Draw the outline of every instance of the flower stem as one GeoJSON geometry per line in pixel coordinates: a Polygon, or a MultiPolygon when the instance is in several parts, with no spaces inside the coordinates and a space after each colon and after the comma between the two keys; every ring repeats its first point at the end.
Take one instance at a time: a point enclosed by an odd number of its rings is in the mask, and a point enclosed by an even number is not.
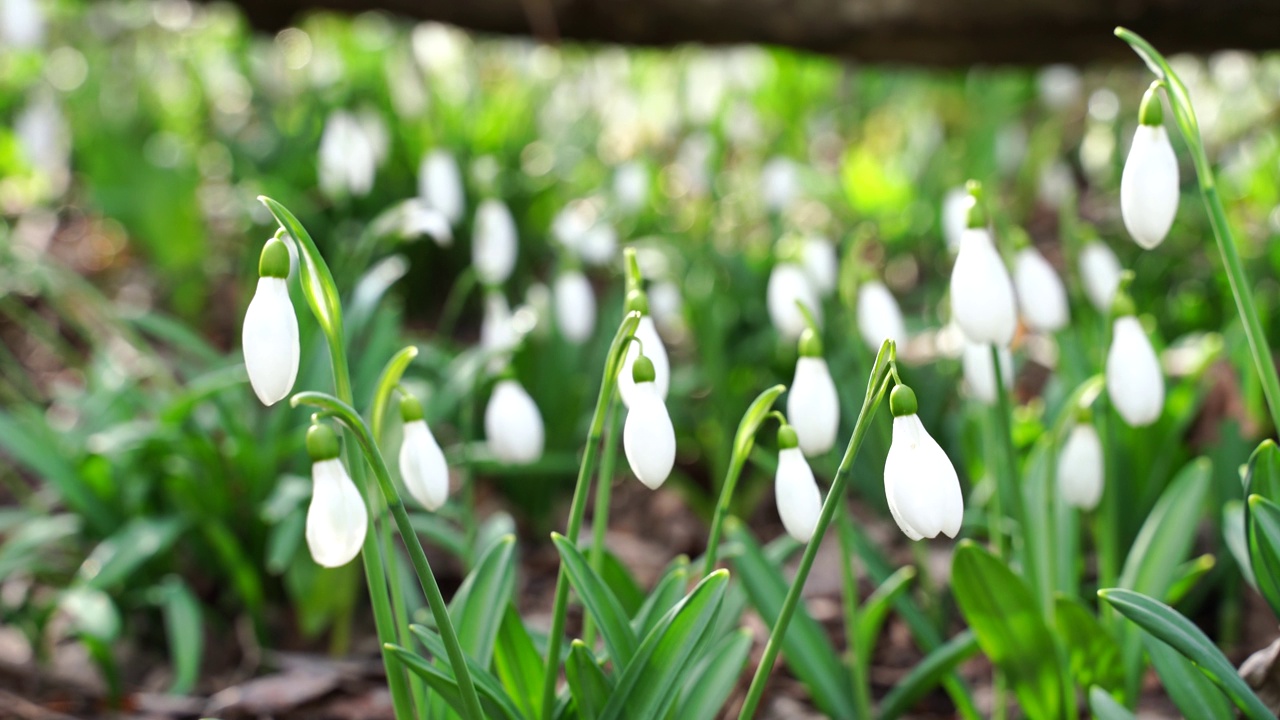
{"type": "MultiPolygon", "coordinates": [[[[597,480],[592,529],[592,544],[589,557],[590,566],[597,573],[602,573],[606,551],[605,542],[610,511],[611,493],[616,463],[618,436],[621,430],[622,413],[615,404],[606,423],[608,430],[604,439],[604,447],[597,480]]],[[[583,639],[588,647],[593,647],[595,636],[595,627],[589,614],[584,620],[583,639]]]]}
{"type": "MultiPolygon", "coordinates": [[[[1021,532],[1027,532],[1025,521],[1025,507],[1023,503],[1021,481],[1018,473],[1016,455],[1012,440],[1010,419],[1013,412],[1008,390],[1005,385],[999,351],[994,344],[990,348],[997,394],[997,403],[994,414],[1001,467],[1004,484],[1009,489],[1014,520],[1018,523],[1021,532]]],[[[1006,558],[1003,537],[997,537],[995,545],[998,556],[1006,558]]],[[[1036,577],[1031,567],[1025,567],[1031,564],[1032,556],[1025,552],[1024,566],[1029,576],[1036,577]]],[[[1001,497],[1003,490],[998,482],[993,498],[1001,497]]]]}
{"type": "MultiPolygon", "coordinates": [[[[629,341],[633,337],[641,315],[634,311],[627,314],[615,335],[605,366],[603,377],[573,495],[565,536],[570,542],[576,544],[584,517],[591,476],[599,452],[607,414],[616,396],[617,378],[629,341]]],[[[544,680],[540,717],[546,720],[554,715],[556,682],[559,676],[560,658],[570,588],[563,563],[558,570],[551,627],[547,641],[546,672],[544,680]]]]}
{"type": "Polygon", "coordinates": [[[864,660],[870,658],[871,649],[859,646],[859,629],[860,597],[858,591],[856,541],[848,507],[842,507],[836,516],[838,538],[841,555],[841,570],[845,609],[845,619],[846,651],[853,689],[857,717],[868,718],[873,717],[871,691],[869,684],[869,668],[864,660]]]}
{"type": "Polygon", "coordinates": [[[890,383],[889,370],[894,352],[893,342],[887,341],[882,346],[871,374],[863,404],[844,455],[823,505],[813,536],[807,544],[796,572],[753,678],[738,719],[748,720],[754,716],[760,703],[766,682],[778,654],[791,618],[794,613],[823,537],[843,499],[844,490],[853,472],[853,461],[890,383]]]}

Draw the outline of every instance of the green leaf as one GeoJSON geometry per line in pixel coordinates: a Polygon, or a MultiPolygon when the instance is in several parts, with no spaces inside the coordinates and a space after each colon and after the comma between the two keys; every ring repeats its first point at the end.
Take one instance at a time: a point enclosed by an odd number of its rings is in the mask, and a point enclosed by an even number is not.
{"type": "Polygon", "coordinates": [[[922,697],[965,661],[977,653],[980,649],[976,635],[971,630],[967,630],[932,651],[913,668],[908,675],[900,680],[883,699],[880,705],[880,719],[893,720],[903,715],[922,697]]]}
{"type": "Polygon", "coordinates": [[[382,432],[384,426],[386,413],[394,390],[398,387],[405,371],[413,360],[418,354],[417,346],[409,345],[397,352],[385,365],[375,385],[375,391],[370,411],[371,431],[376,442],[382,442],[383,438],[382,432]]]}
{"type": "Polygon", "coordinates": [[[58,515],[32,517],[13,530],[6,528],[7,539],[0,547],[0,578],[6,578],[17,571],[30,569],[40,563],[42,553],[57,549],[58,544],[75,536],[81,531],[81,518],[71,512],[58,515]]]}
{"type": "Polygon", "coordinates": [[[17,416],[0,410],[0,445],[11,461],[30,470],[53,488],[70,509],[86,519],[90,526],[104,533],[117,526],[108,507],[82,477],[66,448],[62,444],[58,435],[48,427],[41,416],[17,416]]]}
{"type": "Polygon", "coordinates": [[[1246,581],[1254,588],[1258,589],[1258,584],[1253,572],[1249,541],[1246,529],[1246,504],[1239,500],[1232,500],[1223,505],[1222,532],[1225,543],[1246,581]]]}
{"type": "Polygon", "coordinates": [[[856,632],[856,647],[858,651],[858,661],[865,667],[869,667],[870,659],[884,622],[893,606],[909,587],[916,574],[915,567],[907,566],[899,569],[877,588],[865,601],[859,614],[856,632]]]}
{"type": "MultiPolygon", "coordinates": [[[[851,717],[856,714],[847,674],[830,640],[830,636],[812,617],[801,602],[797,607],[783,640],[782,650],[785,663],[808,690],[818,708],[827,715],[835,717],[851,717]]],[[[726,524],[729,538],[740,546],[740,552],[732,560],[734,568],[754,608],[766,625],[771,627],[777,620],[789,586],[775,565],[769,561],[748,529],[741,522],[733,521],[726,524]]]]}
{"type": "Polygon", "coordinates": [[[1095,720],[1135,720],[1135,716],[1115,699],[1105,690],[1099,687],[1091,687],[1089,691],[1089,706],[1095,720]]]}
{"type": "Polygon", "coordinates": [[[159,588],[157,597],[162,611],[173,669],[173,680],[169,690],[170,694],[185,695],[191,692],[199,678],[204,641],[204,632],[201,607],[196,597],[184,582],[176,576],[169,576],[159,588]]]}
{"type": "Polygon", "coordinates": [[[1059,594],[1055,599],[1054,610],[1054,623],[1057,635],[1065,640],[1069,675],[1082,690],[1094,686],[1100,686],[1107,691],[1123,690],[1126,676],[1121,659],[1121,650],[1114,637],[1106,631],[1090,609],[1076,598],[1059,594]]]}
{"type": "Polygon", "coordinates": [[[588,561],[568,539],[554,532],[552,539],[560,556],[571,585],[578,594],[586,610],[592,617],[600,631],[610,656],[619,668],[626,668],[636,651],[637,639],[618,600],[595,572],[591,569],[588,561]]]}
{"type": "Polygon", "coordinates": [[[1280,506],[1264,497],[1255,494],[1249,496],[1247,503],[1248,511],[1246,516],[1251,564],[1260,592],[1267,601],[1276,615],[1280,618],[1280,506]]]}
{"type": "Polygon", "coordinates": [[[723,638],[713,647],[690,675],[684,686],[684,690],[676,717],[685,720],[717,717],[738,682],[749,655],[753,640],[752,632],[746,628],[739,628],[723,638]]]}
{"type": "Polygon", "coordinates": [[[258,200],[265,205],[288,235],[293,238],[299,261],[299,275],[304,296],[330,342],[339,344],[344,342],[340,296],[330,270],[310,235],[293,214],[279,202],[264,196],[259,196],[258,200]]]}
{"type": "Polygon", "coordinates": [[[501,616],[512,600],[515,582],[515,537],[508,535],[492,545],[465,580],[449,603],[449,613],[454,623],[460,645],[467,656],[473,659],[482,667],[487,667],[492,660],[494,644],[501,624],[493,620],[501,616]]]}
{"type": "Polygon", "coordinates": [[[639,610],[646,599],[644,591],[623,563],[611,552],[605,549],[603,555],[603,565],[600,571],[600,576],[617,598],[625,613],[629,616],[633,616],[639,610]]]}
{"type": "MultiPolygon", "coordinates": [[[[453,671],[445,667],[436,665],[415,653],[395,644],[386,644],[387,651],[415,675],[419,677],[441,696],[456,713],[466,717],[466,707],[462,700],[453,671]]],[[[486,718],[497,720],[523,720],[524,717],[493,676],[468,658],[467,664],[486,718]]],[[[447,658],[444,643],[434,631],[419,625],[414,625],[410,627],[432,654],[442,659],[447,658]]]]}
{"type": "Polygon", "coordinates": [[[571,645],[568,658],[565,665],[565,672],[569,687],[581,720],[596,720],[603,711],[613,691],[613,683],[605,674],[591,652],[581,640],[574,640],[571,645]]]}
{"type": "Polygon", "coordinates": [[[1166,643],[1197,665],[1199,669],[1224,691],[1227,695],[1252,720],[1275,720],[1273,716],[1237,673],[1234,667],[1198,627],[1167,605],[1140,593],[1118,588],[1099,591],[1099,596],[1136,624],[1156,638],[1166,643]]]}
{"type": "Polygon", "coordinates": [[[1190,592],[1199,581],[1215,567],[1216,562],[1214,556],[1209,554],[1204,554],[1181,565],[1176,572],[1175,579],[1166,593],[1164,599],[1168,604],[1177,604],[1190,592]]]}
{"type": "Polygon", "coordinates": [[[672,563],[636,613],[632,621],[631,625],[637,637],[641,638],[646,636],[671,607],[678,603],[684,595],[688,580],[688,559],[682,556],[672,563]]]}
{"type": "MultiPolygon", "coordinates": [[[[1246,500],[1243,524],[1248,551],[1250,569],[1259,591],[1267,602],[1276,616],[1280,616],[1280,565],[1273,550],[1277,547],[1272,541],[1266,547],[1259,545],[1265,534],[1275,539],[1273,514],[1265,521],[1270,529],[1260,531],[1255,520],[1255,503],[1246,500]]],[[[1245,480],[1246,497],[1258,496],[1272,504],[1280,503],[1280,449],[1271,439],[1262,442],[1251,456],[1245,480]]]]}
{"type": "Polygon", "coordinates": [[[495,648],[493,665],[496,676],[516,704],[526,716],[535,717],[539,709],[545,666],[514,605],[508,605],[499,627],[495,648]]]}
{"type": "Polygon", "coordinates": [[[754,444],[755,436],[760,426],[767,417],[777,399],[787,388],[783,385],[775,385],[759,394],[749,407],[742,417],[735,435],[733,449],[734,455],[744,458],[748,457],[754,444]]]}
{"type": "Polygon", "coordinates": [[[684,600],[670,610],[645,639],[617,681],[617,686],[601,716],[602,720],[617,720],[621,718],[655,718],[676,699],[679,688],[679,680],[684,677],[696,659],[695,650],[703,645],[700,641],[715,621],[729,578],[728,572],[722,569],[710,574],[699,583],[684,600]]]}
{"type": "Polygon", "coordinates": [[[83,563],[77,575],[79,581],[98,589],[112,588],[124,582],[142,565],[156,555],[167,550],[172,546],[183,526],[179,518],[162,518],[138,517],[129,521],[119,530],[95,547],[83,563]]]}
{"type": "Polygon", "coordinates": [[[1002,561],[976,543],[966,540],[959,544],[954,555],[952,569],[952,588],[959,608],[977,637],[979,645],[992,662],[1004,671],[1026,715],[1033,720],[1058,720],[1063,706],[1064,696],[1056,646],[1031,592],[1018,576],[1002,561]]]}
{"type": "Polygon", "coordinates": [[[1171,700],[1185,718],[1231,718],[1236,716],[1231,703],[1217,686],[1193,663],[1168,645],[1144,633],[1144,643],[1156,672],[1171,700]]]}

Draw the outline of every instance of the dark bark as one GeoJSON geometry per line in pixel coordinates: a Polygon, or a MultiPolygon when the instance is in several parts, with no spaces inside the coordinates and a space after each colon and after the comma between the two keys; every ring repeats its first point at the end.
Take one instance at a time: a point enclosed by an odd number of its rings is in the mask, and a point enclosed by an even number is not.
{"type": "Polygon", "coordinates": [[[1227,48],[1258,50],[1280,47],[1280,0],[236,0],[258,28],[274,31],[311,9],[351,12],[379,9],[414,18],[447,22],[478,31],[556,39],[665,46],[684,42],[777,44],[863,61],[955,66],[979,63],[1028,63],[1073,62],[1135,58],[1125,45],[1111,35],[1115,25],[1125,25],[1144,35],[1164,52],[1203,52],[1227,48]]]}

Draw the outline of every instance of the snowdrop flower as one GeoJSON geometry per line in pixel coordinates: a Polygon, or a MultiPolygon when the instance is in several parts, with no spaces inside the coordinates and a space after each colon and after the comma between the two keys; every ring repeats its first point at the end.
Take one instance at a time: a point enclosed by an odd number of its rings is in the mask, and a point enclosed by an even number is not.
{"type": "Polygon", "coordinates": [[[836,245],[826,238],[818,236],[809,236],[804,239],[801,246],[801,256],[803,265],[818,293],[824,297],[830,295],[836,288],[839,266],[836,245]]]}
{"type": "Polygon", "coordinates": [[[419,196],[427,202],[428,206],[444,214],[452,226],[456,225],[462,218],[465,201],[461,173],[455,157],[447,150],[437,149],[425,156],[420,165],[418,178],[419,196]]]}
{"type": "Polygon", "coordinates": [[[1086,294],[1091,302],[1098,311],[1105,314],[1109,312],[1120,281],[1122,270],[1119,260],[1111,249],[1099,240],[1091,240],[1082,248],[1079,259],[1081,276],[1086,294]]]}
{"type": "Polygon", "coordinates": [[[941,210],[941,225],[948,248],[954,252],[959,249],[962,237],[967,227],[968,210],[971,198],[965,188],[962,186],[950,189],[944,197],[941,210]]]}
{"type": "Polygon", "coordinates": [[[1029,245],[1019,250],[1015,257],[1013,278],[1017,293],[1019,308],[1029,327],[1040,332],[1052,333],[1065,327],[1069,319],[1068,301],[1065,286],[1051,265],[1035,247],[1029,245]]]}
{"type": "Polygon", "coordinates": [[[312,463],[313,495],[306,514],[305,535],[309,550],[315,562],[323,567],[334,568],[347,564],[359,554],[367,532],[368,518],[364,500],[339,457],[339,448],[336,434],[327,425],[312,425],[307,434],[306,443],[312,463]]]}
{"type": "Polygon", "coordinates": [[[500,285],[510,277],[515,266],[518,249],[518,240],[516,224],[507,206],[500,200],[490,198],[481,202],[476,211],[472,250],[472,263],[480,281],[487,285],[500,285]]]}
{"type": "Polygon", "coordinates": [[[287,396],[293,387],[299,366],[300,352],[298,322],[288,293],[287,278],[290,267],[290,253],[280,238],[272,238],[265,245],[260,256],[259,270],[260,276],[255,294],[246,311],[242,334],[242,343],[246,369],[253,390],[263,404],[270,406],[287,396]]]}
{"type": "Polygon", "coordinates": [[[1104,461],[1100,439],[1094,426],[1086,419],[1082,419],[1072,429],[1059,455],[1057,471],[1059,493],[1067,504],[1085,511],[1093,510],[1098,504],[1102,495],[1104,480],[1104,461]]]}
{"type": "Polygon", "coordinates": [[[1012,341],[1016,327],[1016,305],[1012,281],[989,231],[977,196],[971,193],[968,221],[954,266],[950,284],[952,315],[971,343],[1007,345],[1012,341]]]}
{"type": "Polygon", "coordinates": [[[594,292],[589,281],[579,268],[567,268],[554,281],[553,292],[557,326],[565,339],[574,344],[580,344],[589,339],[593,331],[596,318],[596,305],[594,292]]]}
{"type": "Polygon", "coordinates": [[[784,260],[775,265],[768,280],[766,298],[768,310],[772,323],[785,340],[792,341],[797,340],[807,325],[803,314],[796,303],[803,303],[813,314],[816,321],[821,322],[821,307],[818,295],[809,276],[802,267],[794,262],[784,260]]]}
{"type": "Polygon", "coordinates": [[[902,314],[898,304],[891,292],[882,282],[872,279],[864,282],[858,288],[857,297],[856,318],[859,331],[865,343],[871,350],[877,351],[886,339],[893,340],[899,347],[907,342],[907,334],[902,314]]]}
{"type": "Polygon", "coordinates": [[[447,500],[449,489],[449,473],[447,463],[442,450],[425,421],[421,404],[413,396],[405,395],[401,402],[401,416],[404,423],[402,443],[399,456],[399,467],[402,479],[411,496],[428,511],[438,510],[447,500]]]}
{"type": "Polygon", "coordinates": [[[821,512],[822,498],[812,471],[800,448],[796,430],[790,425],[784,424],[778,431],[779,456],[775,482],[775,498],[779,515],[788,534],[798,541],[806,544],[812,538],[821,512]]]}
{"type": "MultiPolygon", "coordinates": [[[[988,406],[994,405],[998,397],[996,380],[991,352],[992,346],[967,343],[962,356],[963,375],[971,396],[988,406]]],[[[1006,390],[1011,389],[1013,376],[1012,357],[1008,347],[1000,346],[998,350],[1001,375],[1006,390]]]]}
{"type": "Polygon", "coordinates": [[[654,387],[660,399],[666,399],[669,390],[670,374],[669,359],[663,342],[657,331],[649,311],[648,300],[643,291],[633,290],[628,294],[625,312],[640,311],[642,315],[634,335],[640,344],[630,343],[617,379],[619,392],[626,406],[631,407],[635,399],[636,388],[633,376],[633,366],[640,354],[642,345],[644,354],[653,365],[655,372],[654,387]]]}
{"type": "Polygon", "coordinates": [[[544,426],[539,410],[531,397],[518,381],[512,378],[498,380],[485,411],[484,422],[487,442],[490,450],[499,461],[508,464],[526,464],[534,462],[542,456],[544,442],[544,426]]]}
{"type": "Polygon", "coordinates": [[[345,110],[336,110],[328,117],[320,141],[318,164],[318,177],[320,189],[330,198],[348,194],[356,197],[367,195],[372,188],[376,171],[377,151],[356,116],[345,110]]]}
{"type": "Polygon", "coordinates": [[[483,316],[480,331],[480,347],[487,352],[498,353],[514,348],[517,341],[512,322],[512,314],[507,300],[500,290],[493,288],[486,291],[483,316]]]}
{"type": "Polygon", "coordinates": [[[799,193],[799,171],[795,162],[785,157],[775,157],[766,162],[761,173],[761,195],[767,209],[773,212],[780,212],[786,209],[795,199],[799,193]]]}
{"type": "Polygon", "coordinates": [[[623,431],[623,445],[628,462],[636,477],[650,489],[658,489],[669,475],[674,464],[676,444],[673,426],[667,409],[655,383],[655,366],[645,355],[639,355],[632,365],[633,388],[623,431]]]}
{"type": "Polygon", "coordinates": [[[4,40],[0,44],[17,48],[34,48],[43,43],[45,32],[45,21],[44,14],[40,6],[40,0],[0,0],[0,40],[4,40]]]}
{"type": "Polygon", "coordinates": [[[614,195],[619,207],[626,212],[634,212],[643,208],[648,199],[649,187],[649,174],[645,165],[638,160],[633,160],[620,165],[615,172],[613,186],[614,195]]]}
{"type": "Polygon", "coordinates": [[[956,470],[942,449],[926,430],[916,414],[917,402],[914,392],[906,385],[897,385],[890,394],[890,408],[894,417],[891,445],[887,455],[884,474],[887,501],[893,517],[900,528],[910,539],[935,538],[940,531],[953,539],[961,528],[964,506],[956,470]]]}
{"type": "Polygon", "coordinates": [[[612,263],[617,255],[618,243],[617,233],[613,226],[602,220],[598,219],[595,224],[578,237],[577,251],[582,260],[588,264],[599,267],[612,263]]]}
{"type": "Polygon", "coordinates": [[[1179,199],[1179,177],[1177,160],[1162,122],[1163,111],[1158,93],[1159,80],[1146,91],[1140,110],[1140,123],[1135,133],[1121,178],[1121,213],[1127,230],[1137,244],[1145,249],[1153,249],[1163,241],[1169,231],[1176,213],[1179,199]]]}
{"type": "Polygon", "coordinates": [[[1113,405],[1129,426],[1140,427],[1150,425],[1160,418],[1163,408],[1165,387],[1161,367],[1157,356],[1143,328],[1135,315],[1132,301],[1122,289],[1117,294],[1115,305],[1111,344],[1106,361],[1106,386],[1113,405]]]}
{"type": "Polygon", "coordinates": [[[817,456],[829,451],[834,445],[839,423],[839,403],[836,387],[824,358],[821,341],[811,328],[806,328],[799,342],[799,353],[787,403],[787,416],[792,419],[799,445],[805,456],[817,456]]]}

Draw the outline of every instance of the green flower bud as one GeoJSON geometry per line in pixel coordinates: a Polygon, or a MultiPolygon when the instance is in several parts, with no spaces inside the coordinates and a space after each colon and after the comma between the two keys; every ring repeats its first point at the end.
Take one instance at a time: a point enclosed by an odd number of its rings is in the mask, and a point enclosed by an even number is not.
{"type": "Polygon", "coordinates": [[[903,384],[899,384],[894,387],[890,394],[890,406],[891,412],[894,417],[901,417],[917,414],[918,406],[916,395],[910,387],[903,384]]]}
{"type": "Polygon", "coordinates": [[[316,423],[312,425],[307,432],[306,443],[308,453],[313,463],[339,458],[340,452],[339,445],[336,433],[328,425],[316,423]]]}
{"type": "Polygon", "coordinates": [[[290,270],[290,258],[288,250],[283,241],[276,237],[272,237],[264,246],[261,252],[259,264],[259,277],[287,278],[290,270]]]}
{"type": "Polygon", "coordinates": [[[424,414],[421,404],[415,396],[406,393],[402,397],[400,404],[400,410],[402,419],[405,423],[424,419],[424,414]]]}
{"type": "Polygon", "coordinates": [[[778,444],[779,450],[784,450],[796,448],[799,446],[798,436],[794,428],[789,424],[782,424],[778,431],[778,444]]]}
{"type": "Polygon", "coordinates": [[[1150,126],[1158,126],[1163,124],[1163,109],[1159,94],[1159,90],[1162,85],[1161,81],[1153,81],[1144,94],[1139,111],[1139,121],[1141,125],[1150,126]]]}
{"type": "Polygon", "coordinates": [[[823,346],[821,340],[812,328],[806,328],[801,334],[798,345],[798,349],[800,357],[823,357],[823,346]]]}
{"type": "Polygon", "coordinates": [[[632,373],[633,381],[637,384],[648,382],[654,382],[656,378],[656,371],[653,363],[647,356],[640,354],[636,358],[632,366],[632,373]]]}

